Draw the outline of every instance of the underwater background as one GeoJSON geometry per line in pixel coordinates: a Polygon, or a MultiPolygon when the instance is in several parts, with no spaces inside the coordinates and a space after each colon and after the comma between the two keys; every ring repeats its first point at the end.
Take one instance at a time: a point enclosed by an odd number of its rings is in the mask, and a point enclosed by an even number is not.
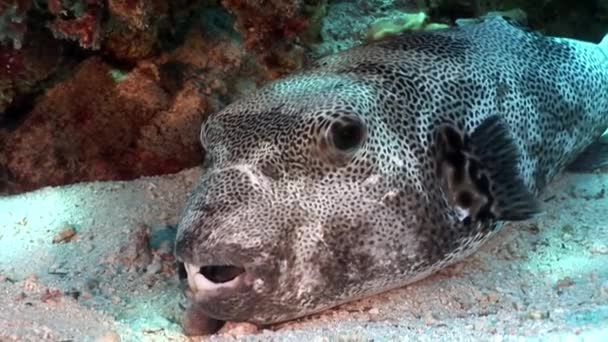
{"type": "MultiPolygon", "coordinates": [[[[510,17],[544,34],[598,42],[608,33],[608,0],[373,0],[369,1],[285,0],[164,1],[160,0],[0,0],[0,341],[186,341],[182,328],[183,307],[171,245],[178,216],[198,176],[205,153],[199,142],[200,125],[208,115],[266,83],[299,69],[317,58],[409,30],[433,30],[453,26],[457,20],[499,15],[510,17]]],[[[529,222],[507,225],[495,239],[466,261],[411,286],[333,309],[321,314],[251,333],[251,326],[227,325],[213,341],[239,336],[246,340],[332,341],[477,340],[608,341],[608,177],[605,169],[589,174],[564,174],[543,196],[545,215],[529,222]]]]}

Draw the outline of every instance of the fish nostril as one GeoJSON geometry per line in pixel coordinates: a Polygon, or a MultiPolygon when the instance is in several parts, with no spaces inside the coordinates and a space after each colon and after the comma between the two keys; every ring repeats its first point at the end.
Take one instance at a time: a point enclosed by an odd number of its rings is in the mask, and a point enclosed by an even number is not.
{"type": "Polygon", "coordinates": [[[235,279],[237,277],[245,272],[244,268],[234,266],[226,265],[213,265],[211,266],[206,266],[200,267],[199,272],[206,278],[210,281],[217,284],[221,283],[225,283],[235,279]]]}

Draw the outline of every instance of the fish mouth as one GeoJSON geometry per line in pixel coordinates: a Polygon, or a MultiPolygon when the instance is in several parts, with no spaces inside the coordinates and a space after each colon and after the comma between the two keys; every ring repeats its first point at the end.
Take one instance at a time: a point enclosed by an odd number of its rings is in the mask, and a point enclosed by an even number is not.
{"type": "Polygon", "coordinates": [[[256,278],[255,274],[244,267],[232,265],[209,265],[201,266],[189,263],[183,263],[188,289],[185,290],[186,297],[210,318],[227,321],[249,321],[253,316],[259,294],[260,286],[264,284],[260,278],[256,278]]]}
{"type": "Polygon", "coordinates": [[[242,267],[230,265],[217,265],[199,266],[188,263],[184,263],[188,285],[191,291],[195,294],[207,294],[216,293],[223,290],[233,290],[248,284],[247,280],[249,273],[242,267]]]}

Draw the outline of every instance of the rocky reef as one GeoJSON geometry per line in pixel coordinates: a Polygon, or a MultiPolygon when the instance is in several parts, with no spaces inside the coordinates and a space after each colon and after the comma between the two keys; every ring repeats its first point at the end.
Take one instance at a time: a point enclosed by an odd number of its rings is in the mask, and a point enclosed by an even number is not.
{"type": "Polygon", "coordinates": [[[324,0],[176,0],[2,0],[0,4],[0,193],[18,193],[46,186],[98,180],[123,180],[174,172],[199,164],[205,155],[198,142],[198,129],[206,116],[268,81],[289,73],[316,58],[376,39],[408,30],[436,29],[452,25],[456,19],[482,16],[496,12],[513,17],[547,34],[597,41],[608,31],[608,1],[588,0],[584,4],[562,0],[533,1],[519,0],[360,0],[346,1],[324,0]]]}

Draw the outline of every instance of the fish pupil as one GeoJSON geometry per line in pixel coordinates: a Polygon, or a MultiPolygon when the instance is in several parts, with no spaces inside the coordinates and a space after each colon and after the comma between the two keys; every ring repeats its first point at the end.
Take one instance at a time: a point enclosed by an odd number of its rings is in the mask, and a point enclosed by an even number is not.
{"type": "Polygon", "coordinates": [[[332,128],[333,144],[338,150],[344,151],[348,151],[358,147],[363,139],[364,133],[363,129],[360,124],[355,122],[351,122],[344,124],[339,122],[335,122],[332,128]]]}

